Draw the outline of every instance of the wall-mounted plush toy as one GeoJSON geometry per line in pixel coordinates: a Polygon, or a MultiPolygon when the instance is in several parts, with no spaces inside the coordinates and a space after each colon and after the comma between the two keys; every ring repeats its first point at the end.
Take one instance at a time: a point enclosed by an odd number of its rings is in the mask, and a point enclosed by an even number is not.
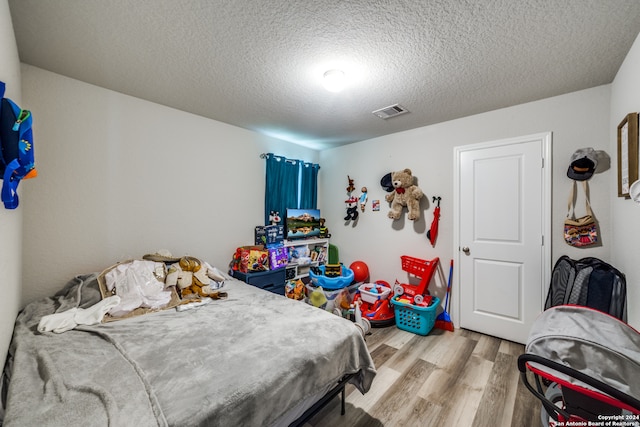
{"type": "Polygon", "coordinates": [[[359,198],[360,207],[362,212],[365,212],[365,209],[368,196],[367,191],[368,193],[367,187],[362,187],[361,190],[361,194],[359,198]]]}
{"type": "Polygon", "coordinates": [[[348,179],[348,187],[346,188],[346,192],[349,193],[353,192],[355,190],[354,179],[352,179],[348,176],[347,175],[348,179]]]}
{"type": "Polygon", "coordinates": [[[425,195],[417,185],[414,185],[414,177],[410,169],[407,168],[403,170],[391,173],[391,183],[394,189],[393,191],[385,196],[385,200],[391,204],[391,210],[387,216],[395,220],[399,219],[403,209],[406,206],[408,210],[408,219],[414,221],[420,218],[419,200],[425,195]]]}
{"type": "Polygon", "coordinates": [[[350,220],[354,220],[355,221],[358,217],[359,213],[357,208],[358,204],[358,200],[356,197],[352,196],[345,200],[345,201],[347,208],[347,214],[344,219],[346,221],[350,220]]]}
{"type": "Polygon", "coordinates": [[[269,217],[269,221],[270,225],[279,225],[281,221],[281,219],[279,211],[273,210],[271,210],[270,213],[269,217]]]}

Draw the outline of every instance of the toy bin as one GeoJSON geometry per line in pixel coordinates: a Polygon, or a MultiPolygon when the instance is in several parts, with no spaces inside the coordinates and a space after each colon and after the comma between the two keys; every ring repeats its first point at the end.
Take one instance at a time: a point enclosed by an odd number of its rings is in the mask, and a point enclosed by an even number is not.
{"type": "MultiPolygon", "coordinates": [[[[336,306],[335,301],[336,297],[345,290],[349,292],[348,298],[351,303],[357,290],[357,284],[353,284],[336,290],[331,290],[323,288],[323,291],[327,300],[326,304],[320,307],[325,310],[332,312],[336,306]]],[[[310,304],[308,296],[319,287],[312,284],[314,283],[309,283],[306,285],[306,289],[307,295],[306,302],[310,304]]]]}
{"type": "Polygon", "coordinates": [[[361,300],[366,303],[373,304],[377,301],[387,299],[391,290],[389,287],[379,284],[367,283],[360,285],[358,289],[360,293],[361,300]],[[377,292],[372,292],[372,289],[375,285],[377,292]]]}
{"type": "Polygon", "coordinates": [[[394,307],[396,324],[399,329],[408,331],[417,334],[425,336],[432,330],[435,324],[437,309],[440,303],[439,298],[433,296],[431,303],[428,307],[423,307],[399,301],[397,296],[391,300],[394,307]]]}

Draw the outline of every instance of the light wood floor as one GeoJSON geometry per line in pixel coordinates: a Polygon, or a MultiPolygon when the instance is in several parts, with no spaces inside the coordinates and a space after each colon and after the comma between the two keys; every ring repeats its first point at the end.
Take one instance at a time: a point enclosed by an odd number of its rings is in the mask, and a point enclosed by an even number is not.
{"type": "Polygon", "coordinates": [[[517,366],[517,357],[525,350],[522,345],[458,328],[453,332],[434,329],[426,337],[400,330],[393,326],[386,328],[374,328],[366,340],[377,369],[377,375],[369,392],[364,396],[351,385],[347,385],[346,414],[340,416],[340,401],[338,396],[304,426],[307,427],[394,427],[398,426],[489,427],[515,427],[540,426],[540,403],[522,384],[517,366]]]}

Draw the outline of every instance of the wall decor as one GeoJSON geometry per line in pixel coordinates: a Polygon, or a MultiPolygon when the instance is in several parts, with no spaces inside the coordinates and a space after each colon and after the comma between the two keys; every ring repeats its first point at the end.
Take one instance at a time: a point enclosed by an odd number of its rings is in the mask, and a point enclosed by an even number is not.
{"type": "Polygon", "coordinates": [[[638,113],[634,112],[627,115],[618,126],[617,131],[618,171],[618,197],[630,198],[629,191],[630,185],[638,179],[638,113]]]}

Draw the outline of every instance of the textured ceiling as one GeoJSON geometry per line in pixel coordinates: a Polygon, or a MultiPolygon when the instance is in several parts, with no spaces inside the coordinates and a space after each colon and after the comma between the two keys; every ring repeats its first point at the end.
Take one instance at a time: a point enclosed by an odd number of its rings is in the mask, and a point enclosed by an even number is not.
{"type": "Polygon", "coordinates": [[[9,0],[21,61],[75,79],[317,149],[326,148],[610,83],[640,30],[640,0],[432,0],[428,1],[316,0],[54,0],[9,0]],[[337,95],[323,89],[320,76],[331,67],[344,70],[349,80],[347,88],[337,95]],[[385,121],[373,115],[372,111],[397,103],[411,112],[385,121]]]}

